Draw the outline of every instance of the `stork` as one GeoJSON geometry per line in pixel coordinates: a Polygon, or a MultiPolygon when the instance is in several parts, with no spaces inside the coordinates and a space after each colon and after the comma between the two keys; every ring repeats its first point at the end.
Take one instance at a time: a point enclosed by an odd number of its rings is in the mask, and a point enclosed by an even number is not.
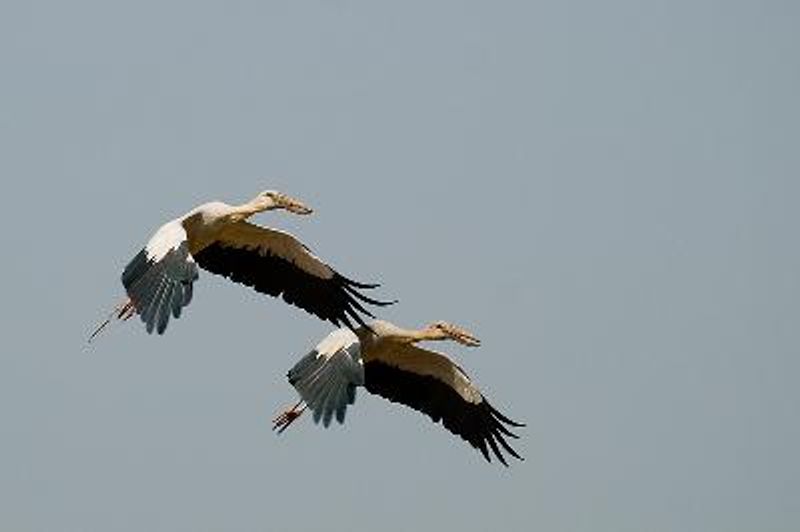
{"type": "Polygon", "coordinates": [[[329,426],[334,417],[343,424],[347,407],[355,402],[356,388],[363,385],[368,392],[408,406],[429,416],[435,422],[441,421],[444,427],[479,450],[487,461],[491,462],[490,449],[503,465],[508,465],[503,451],[518,459],[523,459],[507,442],[505,438],[518,438],[507,428],[525,426],[506,417],[492,406],[462,368],[444,354],[414,345],[420,341],[452,340],[466,346],[478,346],[481,342],[465,329],[440,320],[420,330],[407,330],[385,321],[375,320],[354,330],[342,328],[331,333],[288,372],[288,380],[300,396],[300,401],[273,419],[273,428],[281,433],[307,409],[312,410],[314,422],[329,426]]]}
{"type": "Polygon", "coordinates": [[[309,248],[289,233],[253,224],[247,221],[251,216],[264,211],[280,209],[299,215],[309,215],[313,210],[301,202],[282,193],[269,190],[260,193],[248,202],[240,205],[230,205],[217,201],[203,204],[183,215],[162,225],[124,269],[121,278],[127,297],[115,310],[90,336],[89,342],[113,319],[126,320],[135,314],[140,316],[148,332],[164,333],[171,316],[177,319],[192,299],[193,283],[198,279],[198,267],[273,297],[283,296],[283,300],[337,326],[344,325],[353,329],[354,323],[364,325],[364,316],[375,317],[362,304],[382,306],[394,303],[366,297],[360,290],[377,288],[377,284],[361,283],[343,276],[311,252],[309,248]]]}

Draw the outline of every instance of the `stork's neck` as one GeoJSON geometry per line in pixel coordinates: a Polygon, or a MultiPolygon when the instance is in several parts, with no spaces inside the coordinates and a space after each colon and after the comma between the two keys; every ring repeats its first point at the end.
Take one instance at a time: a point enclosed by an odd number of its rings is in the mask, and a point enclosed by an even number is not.
{"type": "Polygon", "coordinates": [[[388,339],[395,342],[412,344],[424,341],[441,340],[444,338],[440,331],[427,328],[416,330],[404,329],[397,327],[396,330],[390,332],[387,336],[388,339]]]}
{"type": "Polygon", "coordinates": [[[268,204],[258,198],[255,199],[240,205],[233,206],[229,215],[231,222],[237,222],[245,220],[258,213],[274,208],[274,206],[268,204]]]}
{"type": "Polygon", "coordinates": [[[434,329],[427,328],[423,329],[410,331],[412,333],[411,342],[416,343],[422,341],[430,341],[443,340],[448,338],[441,331],[434,329]]]}

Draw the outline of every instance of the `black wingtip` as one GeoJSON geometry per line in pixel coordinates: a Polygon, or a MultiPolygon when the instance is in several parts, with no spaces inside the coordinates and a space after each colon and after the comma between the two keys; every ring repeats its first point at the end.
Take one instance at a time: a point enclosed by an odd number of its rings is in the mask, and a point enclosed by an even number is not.
{"type": "Polygon", "coordinates": [[[345,276],[340,273],[335,271],[335,275],[336,275],[342,279],[345,285],[349,285],[361,289],[375,289],[381,287],[380,283],[367,283],[359,282],[345,276]]]}
{"type": "Polygon", "coordinates": [[[504,466],[508,467],[508,464],[499,448],[495,439],[494,435],[489,435],[486,439],[494,454],[498,459],[504,466]]]}
{"type": "Polygon", "coordinates": [[[484,399],[484,400],[491,411],[494,417],[507,424],[514,427],[520,428],[526,426],[526,424],[517,422],[510,419],[501,413],[490,404],[484,399]]]}
{"type": "Polygon", "coordinates": [[[343,284],[342,286],[348,294],[357,299],[361,301],[372,305],[381,306],[388,306],[394,304],[398,302],[398,300],[384,301],[372,298],[365,295],[360,292],[353,287],[347,284],[343,284]]]}
{"type": "MultiPolygon", "coordinates": [[[[356,310],[367,315],[368,316],[374,319],[376,317],[369,310],[365,308],[355,299],[349,299],[349,304],[356,310]]],[[[345,312],[350,312],[354,315],[358,315],[358,312],[353,312],[353,310],[349,308],[345,312]]]]}
{"type": "Polygon", "coordinates": [[[514,457],[519,460],[524,461],[524,458],[521,457],[501,435],[496,435],[496,438],[507,452],[514,457]]]}
{"type": "Polygon", "coordinates": [[[379,288],[382,284],[378,283],[365,283],[354,280],[343,275],[338,272],[334,273],[341,279],[346,290],[365,302],[375,305],[382,306],[386,306],[394,304],[398,302],[398,300],[384,301],[379,300],[363,295],[355,289],[365,289],[370,290],[379,288]]]}

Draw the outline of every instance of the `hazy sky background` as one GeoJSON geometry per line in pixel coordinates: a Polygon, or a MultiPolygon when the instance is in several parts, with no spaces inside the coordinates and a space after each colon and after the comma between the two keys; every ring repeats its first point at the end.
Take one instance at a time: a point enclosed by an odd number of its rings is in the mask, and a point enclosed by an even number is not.
{"type": "Polygon", "coordinates": [[[800,223],[800,7],[793,1],[420,2],[290,1],[280,2],[5,2],[0,5],[0,155],[3,347],[0,356],[0,529],[12,531],[490,531],[794,531],[800,529],[800,251],[797,234],[800,223]],[[284,371],[332,329],[305,313],[204,273],[193,304],[164,337],[148,336],[139,322],[114,328],[88,351],[84,341],[91,328],[123,295],[118,274],[158,225],[208,199],[242,202],[267,187],[293,194],[317,209],[310,219],[272,212],[255,220],[293,231],[344,274],[385,283],[378,295],[402,300],[382,316],[407,327],[443,318],[469,327],[484,341],[480,350],[449,348],[499,408],[528,425],[516,447],[527,459],[506,471],[415,412],[362,393],[345,426],[324,430],[304,418],[280,438],[270,431],[270,417],[295,398],[284,371]]]}

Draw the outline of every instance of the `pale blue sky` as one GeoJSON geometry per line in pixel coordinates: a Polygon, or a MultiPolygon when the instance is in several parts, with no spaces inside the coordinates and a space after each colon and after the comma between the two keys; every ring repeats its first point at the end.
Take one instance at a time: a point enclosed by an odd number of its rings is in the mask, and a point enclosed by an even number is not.
{"type": "Polygon", "coordinates": [[[800,529],[800,360],[800,208],[800,6],[790,1],[424,2],[43,2],[6,0],[0,7],[0,151],[4,344],[0,364],[0,529],[19,531],[489,531],[792,531],[800,529]],[[528,459],[508,470],[484,463],[479,454],[419,414],[362,393],[345,426],[323,431],[305,418],[279,439],[270,430],[270,416],[295,397],[284,372],[331,328],[304,313],[212,276],[203,274],[192,306],[164,337],[148,337],[140,324],[115,328],[87,352],[83,343],[91,327],[120,298],[119,272],[158,224],[206,200],[243,201],[266,187],[292,193],[317,209],[312,219],[266,214],[256,220],[291,230],[344,273],[385,283],[380,295],[402,300],[383,317],[409,327],[441,318],[465,325],[484,340],[480,350],[449,349],[499,408],[528,424],[517,447],[528,459]]]}

